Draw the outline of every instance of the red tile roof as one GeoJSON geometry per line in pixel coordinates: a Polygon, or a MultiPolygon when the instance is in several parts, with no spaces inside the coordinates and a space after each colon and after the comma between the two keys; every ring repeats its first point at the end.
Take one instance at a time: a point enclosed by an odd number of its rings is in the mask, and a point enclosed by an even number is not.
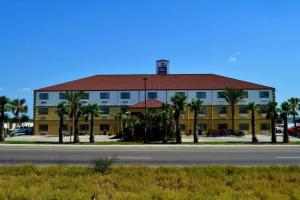
{"type": "MultiPolygon", "coordinates": [[[[162,102],[157,100],[151,99],[150,99],[146,101],[146,104],[148,108],[157,108],[161,107],[162,103],[162,102]]],[[[144,108],[145,105],[145,101],[138,103],[131,106],[129,107],[132,108],[144,108]]]]}
{"type": "Polygon", "coordinates": [[[39,89],[36,91],[88,91],[123,90],[144,90],[144,83],[143,78],[146,77],[148,78],[147,85],[147,90],[211,90],[224,89],[225,87],[229,87],[243,89],[274,89],[274,88],[262,85],[239,80],[214,74],[180,74],[158,75],[148,75],[98,75],[89,77],[44,88],[39,89]]]}

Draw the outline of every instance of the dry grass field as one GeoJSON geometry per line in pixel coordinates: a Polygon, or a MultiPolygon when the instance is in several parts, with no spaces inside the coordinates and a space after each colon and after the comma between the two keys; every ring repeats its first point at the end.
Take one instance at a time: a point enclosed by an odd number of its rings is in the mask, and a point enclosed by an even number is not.
{"type": "Polygon", "coordinates": [[[198,167],[165,167],[153,168],[141,166],[132,166],[124,167],[116,166],[112,168],[111,172],[105,175],[95,171],[91,167],[55,166],[46,167],[28,166],[2,166],[0,169],[0,200],[35,200],[56,199],[63,200],[90,199],[94,194],[99,199],[126,199],[130,200],[139,199],[151,199],[155,200],[166,199],[174,200],[179,199],[223,199],[230,200],[253,199],[262,200],[266,199],[275,200],[293,200],[300,199],[300,167],[296,166],[282,167],[225,167],[220,166],[198,167]]]}

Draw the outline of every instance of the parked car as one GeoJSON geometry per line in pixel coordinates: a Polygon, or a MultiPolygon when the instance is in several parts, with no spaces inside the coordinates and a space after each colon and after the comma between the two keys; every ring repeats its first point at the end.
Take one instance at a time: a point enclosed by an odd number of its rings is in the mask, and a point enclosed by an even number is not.
{"type": "Polygon", "coordinates": [[[284,125],[283,124],[279,124],[277,125],[276,126],[276,133],[283,133],[284,129],[284,125]]]}
{"type": "Polygon", "coordinates": [[[23,135],[32,134],[33,130],[33,128],[31,127],[23,126],[20,126],[16,127],[13,131],[14,134],[18,136],[19,135],[23,135]]]}
{"type": "MultiPolygon", "coordinates": [[[[276,127],[276,133],[283,133],[284,131],[284,125],[282,124],[277,124],[276,127]]],[[[291,128],[295,127],[294,126],[294,124],[289,123],[288,125],[288,129],[291,128]]]]}
{"type": "Polygon", "coordinates": [[[295,133],[300,133],[300,126],[295,126],[297,127],[294,126],[290,128],[288,128],[288,134],[293,135],[297,134],[295,133]]]}

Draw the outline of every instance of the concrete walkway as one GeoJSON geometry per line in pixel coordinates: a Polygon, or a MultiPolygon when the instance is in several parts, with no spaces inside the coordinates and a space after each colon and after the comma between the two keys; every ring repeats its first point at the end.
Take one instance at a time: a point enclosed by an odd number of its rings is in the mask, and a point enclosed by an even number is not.
{"type": "MultiPolygon", "coordinates": [[[[22,136],[18,136],[7,138],[6,137],[6,141],[25,141],[30,142],[28,141],[41,142],[55,142],[59,141],[58,136],[36,136],[28,135],[24,135],[22,136]]],[[[95,141],[100,142],[112,142],[119,141],[119,139],[109,139],[114,136],[100,135],[95,135],[95,141]]],[[[85,136],[80,136],[80,141],[83,142],[89,142],[89,136],[87,135],[83,135],[85,136]]],[[[63,138],[64,142],[70,142],[70,136],[66,136],[63,138]]],[[[73,141],[73,137],[72,136],[71,141],[73,141]]]]}
{"type": "MultiPolygon", "coordinates": [[[[251,140],[251,135],[245,135],[247,136],[239,137],[228,136],[224,137],[212,137],[200,136],[199,139],[200,142],[250,142],[251,140]]],[[[6,137],[6,141],[23,141],[27,142],[31,141],[38,142],[57,142],[59,137],[55,136],[33,136],[25,135],[23,136],[18,136],[7,138],[6,137]]],[[[119,141],[119,139],[112,139],[110,138],[114,136],[100,135],[96,135],[95,137],[95,141],[100,142],[112,142],[119,141]]],[[[259,141],[262,142],[270,142],[272,136],[268,135],[257,135],[259,141]]],[[[193,142],[193,136],[183,136],[182,140],[184,141],[182,142],[193,142]]],[[[83,142],[87,142],[89,141],[89,137],[90,136],[86,135],[84,136],[80,136],[80,141],[83,142]]],[[[290,137],[290,142],[300,141],[300,138],[290,137]]],[[[283,140],[282,134],[278,134],[277,137],[277,141],[280,142],[283,140]]],[[[68,136],[63,138],[65,142],[69,142],[70,141],[70,137],[68,136]]],[[[72,142],[73,138],[71,138],[72,142]]]]}

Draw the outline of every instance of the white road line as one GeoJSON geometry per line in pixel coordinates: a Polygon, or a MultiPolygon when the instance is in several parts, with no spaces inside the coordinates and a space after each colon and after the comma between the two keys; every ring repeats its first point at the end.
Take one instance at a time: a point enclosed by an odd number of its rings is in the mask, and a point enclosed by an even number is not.
{"type": "Polygon", "coordinates": [[[300,159],[300,157],[276,157],[276,159],[300,159]]]}
{"type": "Polygon", "coordinates": [[[131,159],[136,160],[134,159],[141,160],[149,160],[152,158],[150,157],[120,157],[116,156],[118,157],[110,157],[108,158],[115,159],[131,159]]]}

